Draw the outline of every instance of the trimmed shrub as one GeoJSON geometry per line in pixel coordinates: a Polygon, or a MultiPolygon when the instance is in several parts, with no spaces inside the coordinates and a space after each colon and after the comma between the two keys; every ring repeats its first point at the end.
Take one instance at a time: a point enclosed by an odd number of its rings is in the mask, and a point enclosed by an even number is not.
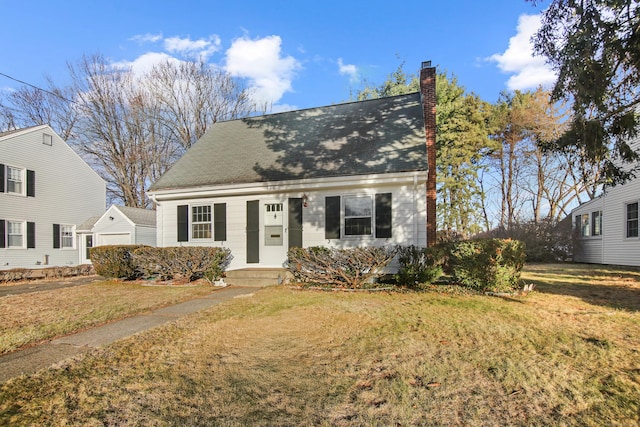
{"type": "Polygon", "coordinates": [[[293,248],[289,249],[287,264],[289,270],[297,281],[305,283],[323,284],[352,289],[371,287],[374,278],[378,278],[384,274],[383,269],[391,262],[395,255],[397,248],[383,247],[365,247],[342,249],[319,247],[293,248]]]}
{"type": "Polygon", "coordinates": [[[231,259],[230,249],[217,247],[139,247],[133,253],[134,262],[147,278],[157,275],[162,280],[173,279],[191,281],[204,278],[211,282],[222,276],[231,259]]]}
{"type": "Polygon", "coordinates": [[[452,252],[451,257],[454,280],[473,289],[484,292],[510,292],[518,289],[521,272],[524,265],[525,255],[525,244],[519,241],[508,239],[479,239],[457,242],[452,252]]]}
{"type": "Polygon", "coordinates": [[[396,280],[399,285],[411,288],[416,288],[423,284],[429,284],[439,278],[443,273],[442,263],[444,262],[442,252],[440,248],[429,248],[417,247],[413,246],[400,246],[397,248],[399,268],[398,272],[395,276],[396,280]]]}
{"type": "Polygon", "coordinates": [[[109,278],[137,279],[143,274],[137,267],[133,260],[133,251],[145,245],[108,245],[106,246],[99,246],[91,248],[90,252],[91,260],[97,274],[109,278]]]}

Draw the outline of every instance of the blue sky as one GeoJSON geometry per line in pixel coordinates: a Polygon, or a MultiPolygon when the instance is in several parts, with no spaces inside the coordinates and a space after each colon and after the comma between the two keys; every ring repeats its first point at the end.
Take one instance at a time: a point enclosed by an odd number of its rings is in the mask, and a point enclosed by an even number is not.
{"type": "MultiPolygon", "coordinates": [[[[131,66],[136,70],[146,70],[159,60],[202,58],[240,78],[264,101],[272,102],[274,111],[327,105],[348,100],[351,92],[361,89],[363,80],[379,84],[404,61],[406,73],[416,73],[422,61],[429,60],[440,70],[455,74],[460,85],[494,103],[503,89],[530,89],[552,83],[553,75],[544,65],[543,59],[532,57],[528,39],[540,23],[536,16],[547,4],[543,1],[536,7],[524,0],[380,1],[325,0],[321,1],[231,0],[183,1],[0,0],[0,72],[38,86],[45,86],[44,76],[50,76],[58,86],[68,83],[67,62],[76,63],[83,55],[102,54],[115,65],[131,66]]],[[[0,91],[13,90],[19,83],[0,76],[0,91]]]]}

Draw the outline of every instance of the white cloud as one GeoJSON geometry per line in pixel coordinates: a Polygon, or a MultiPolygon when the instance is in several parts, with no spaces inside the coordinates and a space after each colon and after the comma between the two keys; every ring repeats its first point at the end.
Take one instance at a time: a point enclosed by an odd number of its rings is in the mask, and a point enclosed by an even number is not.
{"type": "Polygon", "coordinates": [[[541,15],[525,15],[519,17],[516,35],[510,38],[507,50],[501,54],[495,54],[487,59],[496,62],[499,69],[508,74],[514,74],[507,80],[507,87],[511,90],[519,90],[534,89],[539,86],[550,87],[556,81],[556,74],[545,62],[544,56],[534,56],[532,38],[534,36],[541,24],[541,15]]]}
{"type": "Polygon", "coordinates": [[[209,57],[220,49],[221,41],[217,35],[213,35],[206,39],[191,40],[190,38],[171,37],[164,39],[164,46],[167,51],[174,54],[179,54],[187,57],[199,59],[207,61],[209,57]]]}
{"type": "Polygon", "coordinates": [[[136,76],[140,76],[151,71],[154,66],[168,61],[171,62],[179,62],[179,60],[165,53],[157,52],[148,52],[131,61],[127,61],[113,62],[111,65],[115,68],[122,68],[131,69],[136,76]]]}
{"type": "Polygon", "coordinates": [[[255,96],[260,103],[276,103],[287,92],[292,90],[292,81],[296,73],[301,67],[300,62],[291,56],[282,56],[281,47],[281,37],[273,35],[259,39],[252,40],[245,36],[233,41],[230,48],[226,52],[226,69],[232,76],[250,79],[250,84],[254,89],[255,96]]]}
{"type": "Polygon", "coordinates": [[[141,35],[137,35],[133,36],[130,40],[135,41],[141,44],[149,42],[153,43],[158,41],[162,39],[162,34],[158,34],[154,35],[154,34],[147,33],[148,34],[141,35]]]}
{"type": "Polygon", "coordinates": [[[351,64],[344,64],[342,58],[339,58],[337,62],[338,63],[339,73],[343,75],[348,75],[351,83],[357,82],[359,78],[358,71],[356,66],[351,64]]]}

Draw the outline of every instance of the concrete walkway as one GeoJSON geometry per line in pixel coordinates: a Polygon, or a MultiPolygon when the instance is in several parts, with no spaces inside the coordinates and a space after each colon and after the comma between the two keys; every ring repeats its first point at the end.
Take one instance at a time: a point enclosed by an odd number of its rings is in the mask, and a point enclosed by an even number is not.
{"type": "Polygon", "coordinates": [[[0,384],[23,374],[27,375],[77,355],[87,352],[92,349],[108,345],[118,340],[161,325],[184,316],[240,296],[249,295],[256,292],[259,288],[229,286],[215,291],[207,296],[155,310],[149,313],[135,316],[60,338],[29,348],[0,356],[0,384]]]}

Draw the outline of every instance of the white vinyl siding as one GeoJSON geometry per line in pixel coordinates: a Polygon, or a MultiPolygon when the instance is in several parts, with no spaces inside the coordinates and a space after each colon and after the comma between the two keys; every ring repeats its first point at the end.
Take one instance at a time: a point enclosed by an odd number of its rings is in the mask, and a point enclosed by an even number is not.
{"type": "Polygon", "coordinates": [[[54,250],[53,224],[64,224],[76,226],[83,223],[88,217],[101,215],[105,212],[106,194],[105,183],[89,165],[85,162],[47,125],[42,125],[16,132],[0,137],[0,163],[5,165],[5,192],[0,194],[0,218],[24,221],[23,232],[23,246],[27,246],[27,222],[35,223],[34,234],[35,247],[24,251],[0,249],[1,269],[44,267],[47,260],[49,266],[78,265],[80,256],[78,250],[54,250]],[[22,194],[26,196],[28,179],[27,170],[34,172],[36,179],[35,197],[19,197],[7,192],[7,174],[6,166],[22,169],[22,194]],[[43,145],[43,137],[45,133],[52,136],[52,145],[43,145]]]}

